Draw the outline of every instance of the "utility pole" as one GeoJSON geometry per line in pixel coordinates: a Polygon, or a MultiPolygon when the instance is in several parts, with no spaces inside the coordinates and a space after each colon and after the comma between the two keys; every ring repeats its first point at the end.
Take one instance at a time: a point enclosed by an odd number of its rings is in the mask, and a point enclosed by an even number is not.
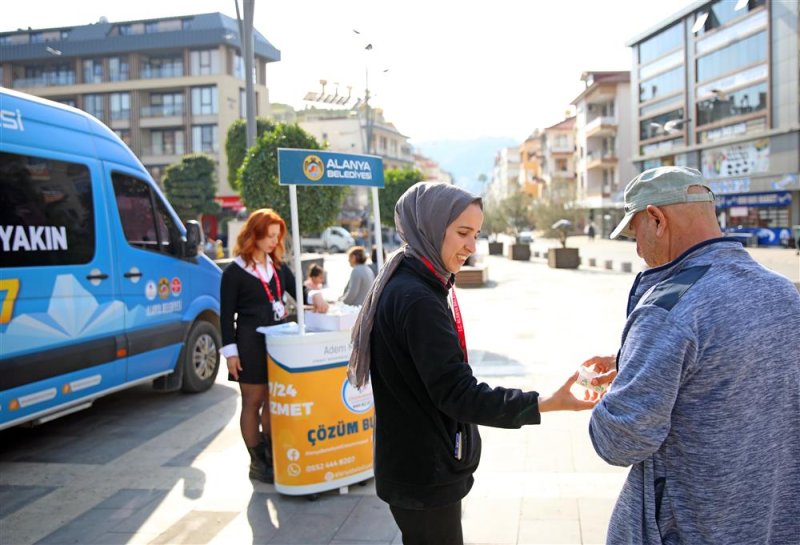
{"type": "Polygon", "coordinates": [[[255,92],[253,78],[254,56],[253,24],[255,0],[243,0],[244,19],[240,17],[238,0],[235,0],[237,19],[239,23],[242,47],[242,54],[244,61],[245,79],[246,123],[246,144],[248,149],[255,144],[256,140],[255,97],[255,92]]]}

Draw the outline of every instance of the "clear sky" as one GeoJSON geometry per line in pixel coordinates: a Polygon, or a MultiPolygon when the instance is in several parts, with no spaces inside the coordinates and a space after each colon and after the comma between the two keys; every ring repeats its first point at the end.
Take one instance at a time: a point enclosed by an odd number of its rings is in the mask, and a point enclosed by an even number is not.
{"type": "MultiPolygon", "coordinates": [[[[690,4],[692,0],[406,0],[389,2],[362,0],[255,0],[254,25],[282,54],[282,61],[268,65],[267,80],[272,102],[285,102],[302,109],[305,92],[319,90],[321,78],[328,81],[328,91],[338,82],[342,93],[350,84],[354,94],[363,95],[368,68],[372,101],[399,130],[417,142],[445,139],[468,139],[483,136],[505,136],[521,141],[535,128],[556,124],[582,88],[579,75],[586,70],[631,70],[632,54],[625,42],[690,4]],[[363,50],[367,43],[373,43],[372,51],[363,50]]],[[[218,11],[236,18],[235,0],[179,0],[97,1],[32,0],[7,2],[0,23],[0,31],[80,25],[95,22],[103,15],[113,22],[218,11]]]]}

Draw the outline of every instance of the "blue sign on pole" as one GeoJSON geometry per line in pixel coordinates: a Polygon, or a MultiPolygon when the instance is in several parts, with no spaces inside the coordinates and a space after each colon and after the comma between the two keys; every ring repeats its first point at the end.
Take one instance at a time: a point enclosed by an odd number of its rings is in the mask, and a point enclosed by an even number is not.
{"type": "Polygon", "coordinates": [[[305,150],[278,148],[278,172],[280,185],[359,186],[384,187],[384,179],[382,159],[375,156],[329,152],[317,150],[305,150]]]}

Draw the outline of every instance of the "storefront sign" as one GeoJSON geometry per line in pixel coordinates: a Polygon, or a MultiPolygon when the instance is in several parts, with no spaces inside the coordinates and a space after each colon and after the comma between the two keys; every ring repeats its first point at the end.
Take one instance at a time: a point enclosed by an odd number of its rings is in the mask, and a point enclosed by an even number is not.
{"type": "Polygon", "coordinates": [[[702,151],[702,170],[704,178],[712,178],[746,176],[769,171],[769,138],[764,138],[755,141],[732,145],[702,151]]]}
{"type": "Polygon", "coordinates": [[[312,185],[359,186],[384,187],[383,163],[381,158],[376,156],[325,152],[318,150],[303,150],[280,148],[278,154],[279,184],[284,185],[312,185]]]}
{"type": "Polygon", "coordinates": [[[717,208],[748,207],[786,207],[790,205],[792,201],[790,192],[775,192],[773,193],[756,193],[729,195],[718,195],[716,201],[717,208]]]}

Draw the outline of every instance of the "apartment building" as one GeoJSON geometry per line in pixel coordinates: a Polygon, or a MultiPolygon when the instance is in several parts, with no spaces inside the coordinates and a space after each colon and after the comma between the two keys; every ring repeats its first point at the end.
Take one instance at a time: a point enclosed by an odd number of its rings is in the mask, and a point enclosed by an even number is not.
{"type": "Polygon", "coordinates": [[[551,203],[563,205],[576,200],[575,145],[575,116],[570,116],[558,123],[542,130],[542,177],[544,181],[545,191],[544,199],[551,203]]]}
{"type": "Polygon", "coordinates": [[[544,181],[542,177],[542,133],[537,129],[519,146],[519,154],[520,162],[518,178],[518,184],[522,191],[530,195],[536,200],[541,200],[544,196],[544,181]]]}
{"type": "Polygon", "coordinates": [[[576,108],[575,129],[576,147],[575,158],[576,180],[576,206],[587,210],[588,218],[600,226],[601,235],[607,235],[623,214],[623,204],[622,191],[635,172],[631,159],[632,141],[630,106],[630,74],[627,70],[606,72],[584,72],[581,77],[586,88],[570,103],[576,108]]]}
{"type": "Polygon", "coordinates": [[[426,156],[419,153],[414,153],[414,167],[422,173],[424,181],[444,182],[445,183],[453,184],[454,180],[452,174],[444,170],[438,162],[426,156]]]}
{"type": "MultiPolygon", "coordinates": [[[[228,186],[224,146],[227,129],[237,118],[245,117],[245,72],[238,22],[220,13],[211,13],[139,21],[109,22],[103,18],[97,23],[82,26],[21,30],[0,34],[0,82],[4,86],[80,108],[100,119],[125,140],[159,183],[167,166],[179,161],[185,153],[207,153],[217,162],[219,200],[227,207],[241,206],[238,195],[228,186]]],[[[269,99],[266,84],[266,65],[280,60],[280,52],[259,33],[254,31],[256,108],[257,115],[266,116],[269,112],[269,99]]]]}
{"type": "Polygon", "coordinates": [[[760,245],[777,245],[790,234],[790,226],[800,224],[800,70],[798,60],[800,53],[800,3],[794,1],[762,0],[697,1],[628,42],[633,52],[632,86],[635,91],[632,112],[636,125],[634,161],[638,171],[661,165],[685,165],[700,169],[716,194],[720,223],[724,228],[750,232],[760,245]]]}
{"type": "Polygon", "coordinates": [[[497,203],[516,193],[521,189],[519,181],[520,163],[519,147],[507,147],[499,149],[496,154],[492,173],[492,177],[484,192],[487,202],[497,203]]]}

